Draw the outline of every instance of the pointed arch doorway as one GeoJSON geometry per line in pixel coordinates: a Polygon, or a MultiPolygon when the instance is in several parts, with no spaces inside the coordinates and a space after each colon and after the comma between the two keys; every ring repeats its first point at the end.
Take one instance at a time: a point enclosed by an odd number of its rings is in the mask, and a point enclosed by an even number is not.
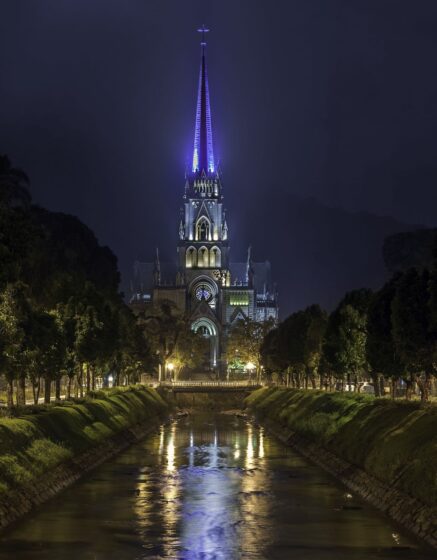
{"type": "Polygon", "coordinates": [[[208,339],[210,343],[210,347],[209,364],[211,369],[216,369],[218,364],[218,333],[216,324],[210,319],[206,317],[202,317],[197,319],[193,322],[191,326],[192,330],[199,333],[203,336],[208,339]]]}

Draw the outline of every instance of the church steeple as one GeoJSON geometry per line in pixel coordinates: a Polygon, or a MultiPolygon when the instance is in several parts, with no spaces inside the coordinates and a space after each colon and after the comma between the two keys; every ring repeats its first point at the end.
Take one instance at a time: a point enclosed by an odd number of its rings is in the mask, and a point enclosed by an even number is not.
{"type": "Polygon", "coordinates": [[[193,173],[197,172],[214,173],[215,167],[213,148],[212,129],[209,90],[206,62],[206,44],[205,35],[209,30],[203,25],[198,31],[202,33],[201,48],[201,59],[198,90],[195,127],[193,158],[192,169],[193,173]]]}
{"type": "Polygon", "coordinates": [[[209,91],[206,63],[206,46],[205,35],[209,30],[203,26],[197,31],[202,32],[200,73],[197,96],[197,104],[192,169],[185,176],[184,200],[179,229],[179,262],[180,270],[190,273],[186,277],[187,281],[201,269],[204,273],[206,269],[214,270],[220,281],[226,281],[229,261],[228,228],[224,212],[221,179],[214,160],[209,91]]]}
{"type": "Polygon", "coordinates": [[[136,283],[133,287],[132,303],[140,313],[157,303],[172,302],[180,315],[185,317],[193,330],[209,340],[210,353],[209,368],[217,373],[226,373],[226,337],[237,320],[245,317],[258,321],[278,318],[276,289],[270,290],[270,263],[253,263],[251,250],[249,246],[246,262],[230,262],[230,233],[224,205],[223,190],[220,170],[214,157],[209,89],[206,61],[206,45],[205,36],[208,30],[203,26],[198,30],[201,34],[201,53],[198,90],[193,92],[197,99],[193,154],[186,168],[180,217],[175,226],[175,232],[179,238],[177,249],[177,262],[162,262],[157,248],[154,263],[136,263],[135,270],[136,283]]]}

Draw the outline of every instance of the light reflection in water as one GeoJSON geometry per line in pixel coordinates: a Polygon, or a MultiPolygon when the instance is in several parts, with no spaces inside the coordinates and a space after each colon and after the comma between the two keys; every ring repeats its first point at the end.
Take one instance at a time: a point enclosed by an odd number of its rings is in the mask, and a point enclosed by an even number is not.
{"type": "Polygon", "coordinates": [[[171,427],[170,437],[169,438],[166,449],[167,461],[167,469],[170,473],[175,470],[175,441],[176,425],[174,422],[171,427]]]}
{"type": "Polygon", "coordinates": [[[252,469],[254,465],[254,454],[253,429],[251,424],[247,424],[247,440],[246,457],[246,461],[245,463],[246,469],[252,469]]]}
{"type": "Polygon", "coordinates": [[[176,553],[179,543],[178,532],[177,528],[179,519],[180,503],[180,475],[178,470],[176,470],[176,434],[177,426],[175,422],[170,426],[166,448],[166,473],[163,477],[160,484],[162,511],[163,541],[164,558],[173,558],[176,553]]]}
{"type": "Polygon", "coordinates": [[[159,444],[158,453],[161,458],[164,450],[164,444],[165,428],[163,424],[160,428],[159,440],[159,444]]]}
{"type": "Polygon", "coordinates": [[[258,437],[259,430],[248,423],[237,432],[227,430],[222,432],[207,429],[197,432],[198,443],[194,446],[194,435],[190,430],[189,447],[177,446],[176,424],[170,430],[167,445],[167,464],[172,477],[164,488],[165,505],[163,515],[163,528],[165,532],[165,542],[171,543],[170,547],[165,549],[167,556],[174,548],[175,525],[177,520],[180,538],[181,555],[176,557],[186,560],[204,559],[227,560],[240,557],[240,550],[259,552],[263,542],[266,542],[265,527],[257,525],[255,510],[260,510],[268,519],[266,493],[260,493],[258,488],[265,488],[269,481],[263,466],[264,451],[263,437],[258,437]]]}
{"type": "Polygon", "coordinates": [[[259,446],[258,457],[261,459],[265,458],[264,457],[264,429],[261,427],[259,430],[259,446]]]}
{"type": "MultiPolygon", "coordinates": [[[[268,478],[262,467],[264,455],[263,434],[249,422],[237,430],[218,430],[207,426],[196,432],[196,445],[192,428],[187,435],[180,433],[180,426],[174,423],[161,429],[158,442],[158,456],[164,457],[165,475],[159,486],[162,523],[162,557],[189,560],[204,559],[227,560],[240,557],[240,550],[259,552],[260,544],[266,540],[261,526],[256,526],[255,508],[267,512],[265,496],[257,491],[268,484],[268,478]]],[[[148,490],[146,480],[137,486],[138,505],[136,511],[140,516],[142,529],[148,526],[147,514],[148,510],[145,501],[148,490]]]]}
{"type": "Polygon", "coordinates": [[[190,433],[190,438],[189,457],[189,466],[192,467],[194,466],[194,438],[192,430],[190,433]]]}
{"type": "Polygon", "coordinates": [[[261,428],[228,416],[199,415],[162,427],[158,434],[131,448],[46,504],[33,516],[7,531],[0,539],[0,560],[121,560],[138,560],[148,558],[175,560],[271,560],[303,559],[308,560],[400,560],[422,560],[433,558],[403,535],[382,516],[333,483],[328,476],[265,434],[261,428]]]}
{"type": "Polygon", "coordinates": [[[270,525],[266,520],[270,519],[269,512],[269,478],[267,472],[264,468],[265,463],[264,458],[264,437],[262,428],[254,428],[251,424],[247,424],[247,443],[246,458],[245,462],[246,470],[245,476],[242,477],[240,497],[241,495],[241,515],[245,522],[244,530],[241,534],[241,549],[256,552],[263,548],[268,543],[270,531],[270,525]],[[258,446],[257,443],[257,434],[258,436],[258,446]]]}

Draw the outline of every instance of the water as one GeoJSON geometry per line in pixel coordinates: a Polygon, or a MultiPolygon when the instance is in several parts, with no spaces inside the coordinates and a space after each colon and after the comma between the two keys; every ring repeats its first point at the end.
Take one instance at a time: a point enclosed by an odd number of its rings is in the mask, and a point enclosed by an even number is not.
{"type": "Polygon", "coordinates": [[[162,427],[158,432],[87,475],[84,479],[44,505],[36,512],[5,532],[0,540],[0,560],[122,560],[126,559],[231,560],[235,559],[298,560],[355,560],[390,559],[421,560],[433,557],[380,513],[351,494],[328,475],[267,434],[259,427],[243,419],[227,415],[195,415],[162,427]]]}

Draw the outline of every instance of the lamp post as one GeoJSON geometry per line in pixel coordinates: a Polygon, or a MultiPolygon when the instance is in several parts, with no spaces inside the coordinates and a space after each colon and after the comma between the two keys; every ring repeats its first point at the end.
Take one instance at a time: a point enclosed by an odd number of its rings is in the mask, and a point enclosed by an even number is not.
{"type": "Polygon", "coordinates": [[[172,375],[174,368],[174,364],[170,362],[170,363],[167,364],[167,368],[169,372],[169,374],[170,380],[174,380],[172,379],[172,375]]]}

